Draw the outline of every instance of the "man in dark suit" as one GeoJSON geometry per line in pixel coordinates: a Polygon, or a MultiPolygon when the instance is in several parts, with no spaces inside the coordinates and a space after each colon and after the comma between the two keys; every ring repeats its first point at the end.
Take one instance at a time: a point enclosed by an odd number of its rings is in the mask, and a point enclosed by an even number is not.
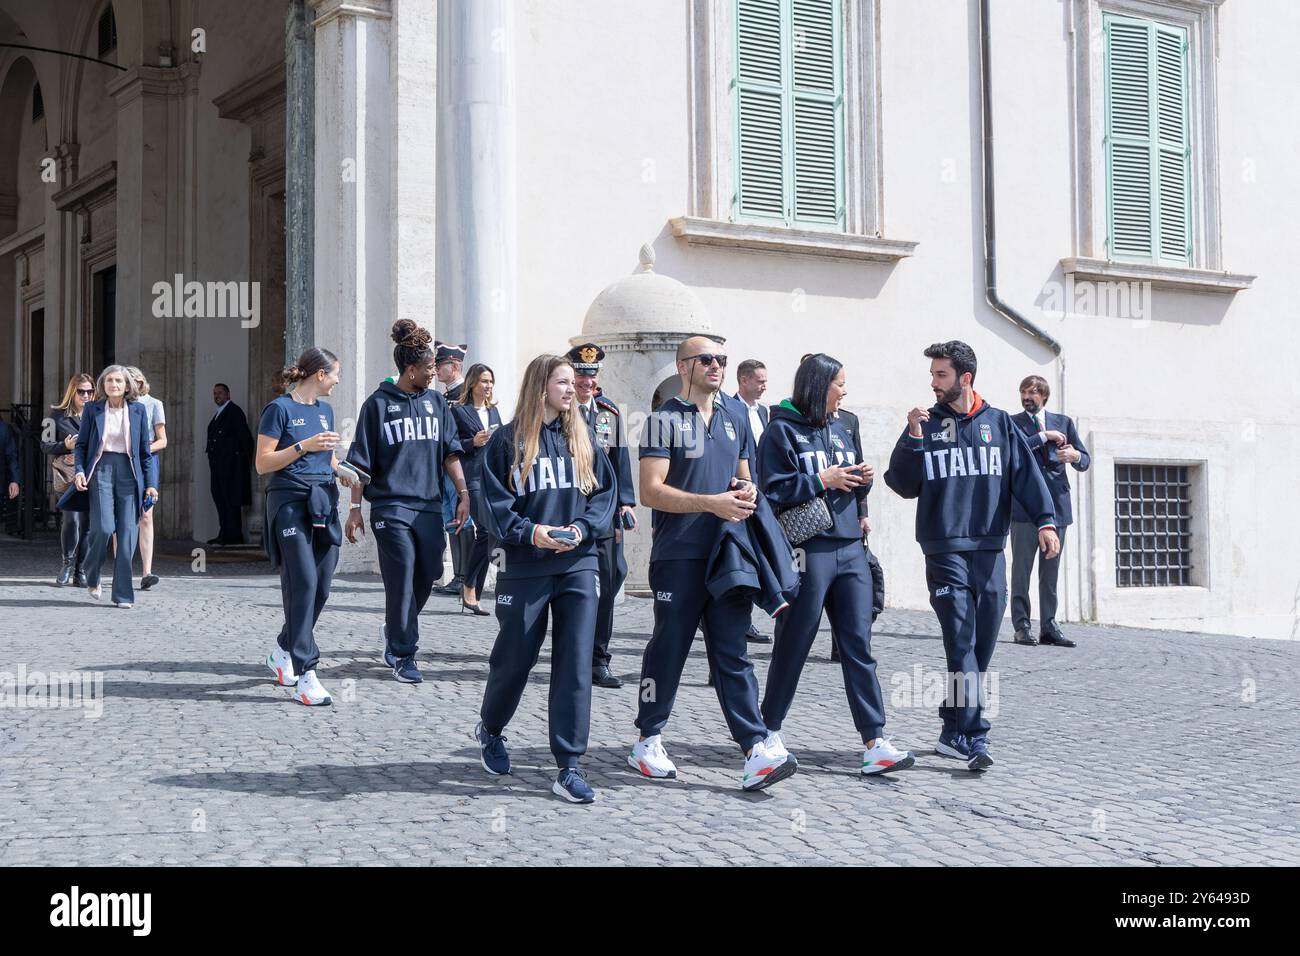
{"type": "MultiPolygon", "coordinates": [[[[1055,622],[1060,553],[1049,560],[1040,555],[1036,523],[1013,498],[1011,533],[1012,557],[1012,586],[1011,607],[1016,643],[1028,645],[1040,644],[1067,647],[1076,647],[1075,642],[1064,636],[1055,622]],[[1029,596],[1029,582],[1036,556],[1038,561],[1040,629],[1036,640],[1031,629],[1031,606],[1029,596]]],[[[1055,524],[1064,547],[1064,528],[1072,523],[1071,495],[1067,465],[1080,472],[1088,470],[1090,457],[1080,438],[1073,420],[1064,415],[1044,411],[1051,390],[1046,380],[1032,374],[1020,383],[1021,401],[1025,411],[1012,417],[1013,422],[1023,431],[1041,469],[1053,502],[1055,524]]]]}
{"type": "Polygon", "coordinates": [[[18,431],[6,423],[0,420],[0,494],[4,494],[7,499],[16,499],[20,492],[20,471],[18,451],[18,431]]]}
{"type": "Polygon", "coordinates": [[[250,464],[254,447],[244,411],[231,400],[228,386],[218,382],[214,387],[213,396],[218,409],[208,424],[206,448],[211,477],[211,494],[218,513],[220,526],[218,535],[206,543],[222,545],[243,544],[242,508],[252,503],[250,464]]]}
{"type": "Polygon", "coordinates": [[[626,433],[620,409],[599,387],[599,376],[605,352],[593,343],[585,343],[569,350],[564,356],[574,367],[576,399],[581,413],[590,428],[594,448],[607,454],[616,478],[616,509],[609,526],[595,531],[598,562],[599,600],[592,663],[592,686],[607,688],[621,688],[622,682],[610,669],[611,658],[609,647],[613,627],[614,599],[628,572],[623,549],[624,515],[632,530],[636,528],[635,498],[626,433]]]}
{"type": "MultiPolygon", "coordinates": [[[[738,391],[731,397],[737,408],[747,414],[755,452],[750,459],[751,475],[756,483],[758,479],[756,449],[769,420],[769,408],[760,401],[766,390],[768,379],[766,365],[757,359],[746,359],[737,366],[738,391]]],[[[771,639],[756,628],[752,621],[746,635],[747,641],[754,643],[770,643],[771,639]]]]}

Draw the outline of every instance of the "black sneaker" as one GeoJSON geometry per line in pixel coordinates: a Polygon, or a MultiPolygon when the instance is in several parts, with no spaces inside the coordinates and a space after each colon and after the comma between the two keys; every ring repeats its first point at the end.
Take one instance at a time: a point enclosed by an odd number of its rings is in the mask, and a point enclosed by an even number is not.
{"type": "Polygon", "coordinates": [[[494,735],[487,732],[481,720],[476,726],[473,735],[480,745],[482,766],[489,774],[498,775],[509,774],[511,770],[509,757],[505,744],[507,738],[503,735],[494,735]]]}
{"type": "Polygon", "coordinates": [[[966,738],[959,733],[944,731],[935,746],[935,753],[944,757],[969,761],[970,757],[970,749],[966,738]]]}
{"type": "Polygon", "coordinates": [[[981,772],[992,766],[994,762],[988,751],[987,738],[983,736],[968,738],[968,747],[970,755],[967,765],[969,770],[976,772],[981,772]]]}
{"type": "Polygon", "coordinates": [[[397,660],[393,670],[393,676],[400,682],[414,684],[422,683],[423,678],[415,663],[414,655],[397,660]]]}
{"type": "Polygon", "coordinates": [[[586,781],[582,770],[578,768],[564,768],[559,771],[552,789],[555,794],[572,803],[587,804],[595,801],[595,793],[586,781]]]}

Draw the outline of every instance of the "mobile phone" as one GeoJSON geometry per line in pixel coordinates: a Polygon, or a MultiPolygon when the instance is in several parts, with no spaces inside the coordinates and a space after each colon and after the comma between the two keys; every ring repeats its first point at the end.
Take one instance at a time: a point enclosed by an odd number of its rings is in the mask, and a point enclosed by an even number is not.
{"type": "Polygon", "coordinates": [[[143,503],[143,511],[147,512],[153,507],[157,500],[151,495],[145,497],[143,503]]]}
{"type": "Polygon", "coordinates": [[[345,461],[339,461],[336,466],[336,472],[339,476],[347,478],[352,481],[365,485],[371,481],[371,476],[362,469],[345,461]]]}
{"type": "Polygon", "coordinates": [[[631,512],[623,512],[620,516],[620,522],[623,529],[628,530],[633,530],[634,526],[634,519],[631,512]]]}
{"type": "Polygon", "coordinates": [[[576,532],[566,529],[555,529],[548,532],[548,536],[556,541],[577,542],[577,536],[576,532]]]}
{"type": "Polygon", "coordinates": [[[489,425],[487,429],[489,433],[493,433],[500,427],[500,423],[495,423],[489,425]]]}

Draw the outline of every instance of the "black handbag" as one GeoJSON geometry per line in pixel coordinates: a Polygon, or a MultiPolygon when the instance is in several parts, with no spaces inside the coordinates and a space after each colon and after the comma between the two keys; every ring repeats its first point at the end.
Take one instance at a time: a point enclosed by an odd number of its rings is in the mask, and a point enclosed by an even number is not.
{"type": "MultiPolygon", "coordinates": [[[[792,546],[797,546],[815,536],[832,528],[833,520],[824,490],[808,501],[781,510],[777,513],[777,518],[787,539],[792,546]]],[[[828,453],[830,448],[829,435],[829,425],[825,430],[826,439],[824,443],[828,453]]]]}

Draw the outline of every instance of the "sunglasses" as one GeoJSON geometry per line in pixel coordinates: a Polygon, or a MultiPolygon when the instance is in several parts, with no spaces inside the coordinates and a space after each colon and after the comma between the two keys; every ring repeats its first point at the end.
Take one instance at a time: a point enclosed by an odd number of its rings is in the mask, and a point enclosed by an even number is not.
{"type": "Polygon", "coordinates": [[[94,394],[94,389],[81,389],[79,388],[75,390],[77,394],[80,395],[90,396],[94,394]]]}
{"type": "Polygon", "coordinates": [[[728,356],[724,354],[718,355],[707,353],[688,357],[687,361],[698,361],[706,367],[709,367],[715,364],[720,368],[724,368],[727,366],[728,356]]]}

